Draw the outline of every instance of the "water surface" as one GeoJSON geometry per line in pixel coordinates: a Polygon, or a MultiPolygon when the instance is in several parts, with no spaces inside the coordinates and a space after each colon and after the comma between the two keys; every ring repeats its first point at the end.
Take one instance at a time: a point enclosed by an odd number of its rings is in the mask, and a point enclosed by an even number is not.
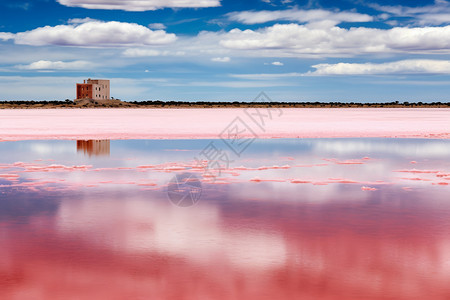
{"type": "Polygon", "coordinates": [[[219,140],[40,141],[0,142],[0,299],[448,299],[450,295],[450,187],[450,141],[409,139],[277,139],[255,141],[238,156],[219,140]],[[201,182],[201,195],[195,205],[188,207],[175,206],[168,196],[169,183],[178,174],[191,174],[201,182]],[[221,158],[217,164],[205,157],[221,158]],[[220,155],[211,150],[212,144],[220,151],[220,155]]]}

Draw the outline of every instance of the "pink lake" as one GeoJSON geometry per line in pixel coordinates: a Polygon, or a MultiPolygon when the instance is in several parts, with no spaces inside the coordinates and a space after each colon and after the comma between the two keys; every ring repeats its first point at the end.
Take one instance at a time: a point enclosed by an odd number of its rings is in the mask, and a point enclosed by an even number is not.
{"type": "Polygon", "coordinates": [[[76,109],[72,110],[0,110],[0,299],[338,299],[450,299],[450,262],[450,109],[176,109],[76,109]]]}
{"type": "Polygon", "coordinates": [[[234,125],[244,129],[242,136],[256,136],[260,138],[321,138],[344,137],[388,137],[411,138],[450,138],[450,109],[365,108],[361,109],[346,108],[340,109],[284,109],[108,109],[0,110],[0,140],[49,139],[193,139],[205,138],[215,139],[227,128],[232,130],[234,125]]]}
{"type": "Polygon", "coordinates": [[[111,140],[95,141],[51,140],[12,141],[0,143],[0,299],[406,299],[450,299],[450,259],[450,141],[442,139],[342,138],[320,139],[255,139],[238,155],[228,146],[229,140],[111,140]],[[212,144],[231,159],[218,170],[204,156],[212,144]],[[183,179],[189,173],[188,180],[174,189],[173,181],[183,179]],[[194,196],[181,199],[179,195],[194,196]],[[195,158],[202,161],[200,168],[195,158]]]}

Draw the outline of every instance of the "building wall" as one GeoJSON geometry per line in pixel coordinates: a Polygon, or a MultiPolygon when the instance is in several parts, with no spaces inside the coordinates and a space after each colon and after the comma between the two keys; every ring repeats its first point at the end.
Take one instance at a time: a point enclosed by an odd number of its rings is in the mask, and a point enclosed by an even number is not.
{"type": "Polygon", "coordinates": [[[105,100],[110,99],[110,81],[108,80],[89,80],[86,82],[92,84],[93,90],[93,95],[92,99],[97,100],[105,100]]]}
{"type": "Polygon", "coordinates": [[[93,89],[92,84],[77,84],[77,99],[89,98],[92,99],[93,93],[93,89]]]}
{"type": "Polygon", "coordinates": [[[110,99],[110,80],[95,80],[89,79],[85,80],[83,84],[77,84],[77,99],[89,98],[95,100],[106,100],[110,99]]]}

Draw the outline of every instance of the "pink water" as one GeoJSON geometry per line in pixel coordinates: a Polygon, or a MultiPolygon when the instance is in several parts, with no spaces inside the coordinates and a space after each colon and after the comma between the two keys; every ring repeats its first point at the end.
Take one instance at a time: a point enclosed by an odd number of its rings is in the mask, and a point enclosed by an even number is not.
{"type": "Polygon", "coordinates": [[[345,137],[391,137],[414,138],[450,138],[450,109],[402,109],[373,108],[359,109],[348,108],[338,109],[285,109],[120,109],[86,109],[0,110],[0,140],[48,139],[173,139],[186,138],[190,139],[209,138],[215,139],[237,117],[251,129],[242,135],[251,136],[255,135],[261,138],[322,138],[345,137]]]}
{"type": "Polygon", "coordinates": [[[210,140],[181,141],[173,140],[112,141],[85,149],[74,141],[29,141],[0,143],[0,299],[450,299],[450,259],[450,145],[447,140],[377,139],[278,139],[256,141],[214,181],[200,170],[193,168],[192,160],[210,140]],[[202,182],[202,197],[194,207],[182,208],[173,205],[167,198],[167,182],[181,172],[194,172],[202,182]]]}

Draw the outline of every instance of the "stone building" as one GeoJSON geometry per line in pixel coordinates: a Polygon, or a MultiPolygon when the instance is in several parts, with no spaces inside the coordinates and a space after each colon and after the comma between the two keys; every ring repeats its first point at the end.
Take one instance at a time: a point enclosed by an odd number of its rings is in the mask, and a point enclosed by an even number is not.
{"type": "Polygon", "coordinates": [[[86,79],[82,84],[76,83],[76,99],[83,99],[104,100],[110,100],[110,80],[90,79],[86,79]]]}

